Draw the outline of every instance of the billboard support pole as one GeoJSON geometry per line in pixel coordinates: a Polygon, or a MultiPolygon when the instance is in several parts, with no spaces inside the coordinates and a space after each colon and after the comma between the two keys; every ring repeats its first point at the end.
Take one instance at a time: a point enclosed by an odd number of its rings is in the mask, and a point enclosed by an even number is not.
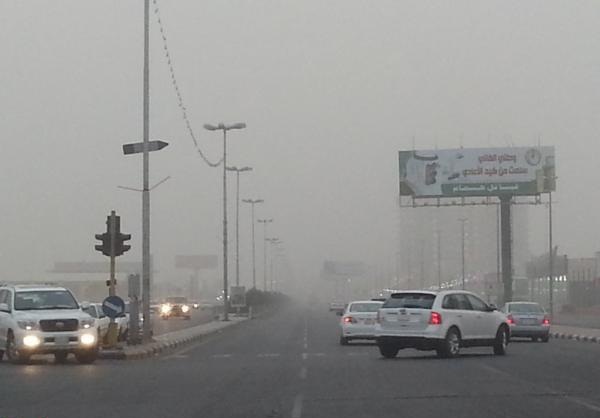
{"type": "Polygon", "coordinates": [[[502,269],[502,274],[504,289],[504,303],[512,301],[513,293],[512,260],[511,214],[511,204],[513,196],[511,195],[505,195],[500,197],[501,237],[502,269]]]}
{"type": "Polygon", "coordinates": [[[553,237],[553,231],[552,208],[552,194],[550,191],[549,196],[549,308],[551,318],[554,312],[554,302],[553,298],[554,286],[554,260],[553,237]]]}

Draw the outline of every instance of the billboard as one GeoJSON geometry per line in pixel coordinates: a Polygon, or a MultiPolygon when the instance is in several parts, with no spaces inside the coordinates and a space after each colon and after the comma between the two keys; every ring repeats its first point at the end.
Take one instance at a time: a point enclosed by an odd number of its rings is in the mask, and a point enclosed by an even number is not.
{"type": "Polygon", "coordinates": [[[365,264],[361,262],[349,261],[329,261],[324,261],[321,273],[322,278],[329,280],[343,278],[351,278],[362,277],[367,272],[367,268],[365,264]]]}
{"type": "Polygon", "coordinates": [[[555,170],[554,147],[509,147],[505,148],[480,148],[408,151],[399,151],[400,196],[426,197],[447,197],[518,195],[534,195],[555,191],[555,170]]]}
{"type": "Polygon", "coordinates": [[[175,258],[175,264],[176,268],[181,269],[190,269],[194,270],[207,269],[216,269],[218,265],[218,255],[177,255],[175,258]]]}

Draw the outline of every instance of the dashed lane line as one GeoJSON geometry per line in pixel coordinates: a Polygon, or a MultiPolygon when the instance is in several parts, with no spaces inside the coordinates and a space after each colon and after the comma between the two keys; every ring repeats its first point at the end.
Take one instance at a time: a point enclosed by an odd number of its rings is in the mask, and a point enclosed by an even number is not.
{"type": "Polygon", "coordinates": [[[301,418],[302,414],[303,394],[299,394],[295,397],[291,415],[292,418],[301,418]]]}

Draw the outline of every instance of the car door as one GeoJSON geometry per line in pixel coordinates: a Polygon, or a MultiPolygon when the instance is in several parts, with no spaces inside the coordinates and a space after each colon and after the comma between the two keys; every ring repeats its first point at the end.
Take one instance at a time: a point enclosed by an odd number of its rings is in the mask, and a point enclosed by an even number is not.
{"type": "Polygon", "coordinates": [[[456,314],[459,319],[461,333],[464,340],[469,340],[477,338],[477,326],[476,315],[470,303],[465,294],[461,293],[456,293],[455,296],[457,303],[457,307],[456,314]]]}
{"type": "Polygon", "coordinates": [[[475,295],[467,294],[466,296],[470,303],[475,317],[475,331],[477,339],[487,339],[494,338],[496,333],[496,316],[494,312],[489,310],[488,305],[482,300],[475,295]]]}

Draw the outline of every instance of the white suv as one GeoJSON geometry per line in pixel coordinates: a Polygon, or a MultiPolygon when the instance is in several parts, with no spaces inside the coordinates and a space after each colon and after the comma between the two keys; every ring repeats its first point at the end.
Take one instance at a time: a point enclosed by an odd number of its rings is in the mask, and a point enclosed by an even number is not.
{"type": "Polygon", "coordinates": [[[10,286],[0,287],[0,361],[5,353],[11,362],[27,362],[33,354],[54,354],[56,362],[64,362],[70,353],[74,353],[80,363],[92,363],[97,358],[98,342],[98,331],[94,318],[83,311],[70,291],[63,287],[37,286],[10,286]]]}
{"type": "Polygon", "coordinates": [[[414,348],[420,350],[436,350],[440,357],[455,357],[459,355],[461,347],[490,346],[498,356],[506,353],[510,335],[510,328],[505,315],[487,304],[476,295],[465,291],[443,291],[439,292],[423,291],[406,291],[392,294],[379,310],[375,332],[377,344],[382,355],[387,358],[394,358],[401,348],[414,348]]]}

